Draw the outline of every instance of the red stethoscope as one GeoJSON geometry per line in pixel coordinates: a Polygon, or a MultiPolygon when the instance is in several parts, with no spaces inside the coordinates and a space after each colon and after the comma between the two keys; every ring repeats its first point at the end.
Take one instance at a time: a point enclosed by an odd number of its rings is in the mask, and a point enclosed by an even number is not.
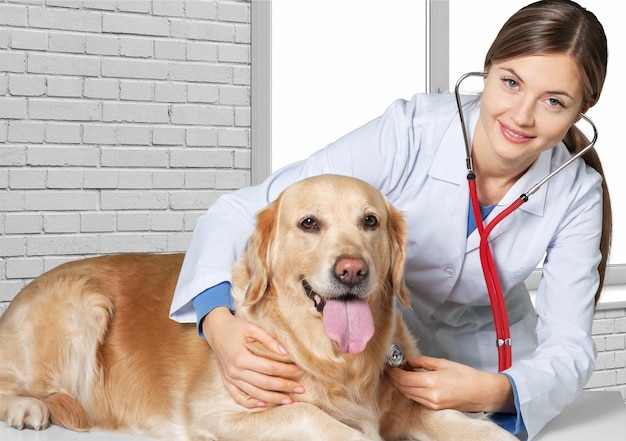
{"type": "Polygon", "coordinates": [[[595,146],[598,133],[595,125],[588,117],[580,112],[579,116],[590,124],[594,133],[592,141],[587,146],[549,174],[523,194],[485,226],[482,221],[478,199],[475,178],[470,150],[470,143],[467,131],[459,90],[461,82],[471,76],[487,77],[487,73],[481,72],[470,72],[461,76],[455,85],[455,96],[465,144],[466,152],[467,177],[472,207],[480,237],[480,244],[479,248],[481,264],[491,304],[496,334],[496,342],[498,353],[498,369],[500,373],[512,366],[512,344],[506,307],[501,285],[499,281],[497,271],[488,241],[488,236],[496,225],[520,206],[546,182],[589,150],[595,146]]]}

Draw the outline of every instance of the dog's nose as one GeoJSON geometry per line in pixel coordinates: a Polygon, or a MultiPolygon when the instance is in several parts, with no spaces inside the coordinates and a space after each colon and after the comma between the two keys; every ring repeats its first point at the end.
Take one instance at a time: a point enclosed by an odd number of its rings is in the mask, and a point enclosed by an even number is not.
{"type": "Polygon", "coordinates": [[[353,286],[363,281],[363,279],[367,276],[368,270],[366,263],[362,258],[348,257],[341,257],[336,262],[334,268],[335,275],[341,283],[349,286],[353,286]]]}

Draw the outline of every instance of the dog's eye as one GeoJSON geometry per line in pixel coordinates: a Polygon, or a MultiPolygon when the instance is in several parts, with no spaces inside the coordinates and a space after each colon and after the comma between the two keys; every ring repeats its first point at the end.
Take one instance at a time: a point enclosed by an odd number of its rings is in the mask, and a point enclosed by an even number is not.
{"type": "Polygon", "coordinates": [[[365,228],[372,229],[377,227],[378,225],[378,219],[375,215],[369,214],[371,215],[366,215],[364,218],[364,224],[365,228]]]}
{"type": "Polygon", "coordinates": [[[312,231],[315,230],[319,230],[319,225],[317,220],[313,217],[307,217],[300,222],[299,226],[304,230],[312,231]]]}

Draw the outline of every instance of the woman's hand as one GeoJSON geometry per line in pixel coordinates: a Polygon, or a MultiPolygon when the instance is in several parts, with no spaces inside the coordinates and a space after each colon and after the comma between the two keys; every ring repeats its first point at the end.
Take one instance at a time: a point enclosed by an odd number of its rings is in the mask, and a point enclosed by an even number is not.
{"type": "Polygon", "coordinates": [[[233,316],[227,308],[219,307],[211,311],[205,318],[202,324],[202,329],[206,339],[215,354],[220,372],[226,388],[235,401],[239,404],[249,408],[262,407],[270,404],[291,404],[293,401],[287,393],[303,393],[304,389],[295,381],[302,372],[295,364],[276,361],[253,354],[246,346],[245,343],[258,342],[270,351],[280,355],[288,354],[284,348],[271,336],[263,330],[240,318],[233,316]]]}
{"type": "Polygon", "coordinates": [[[432,410],[449,409],[454,409],[464,412],[515,412],[513,393],[510,381],[506,375],[480,371],[462,364],[443,359],[424,356],[417,356],[406,360],[405,370],[398,368],[388,368],[388,375],[396,387],[406,396],[432,410]]]}

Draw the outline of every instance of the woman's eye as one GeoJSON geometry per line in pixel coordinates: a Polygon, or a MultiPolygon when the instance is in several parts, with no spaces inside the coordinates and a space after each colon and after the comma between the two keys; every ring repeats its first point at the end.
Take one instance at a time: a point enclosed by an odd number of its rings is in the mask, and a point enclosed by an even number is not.
{"type": "Polygon", "coordinates": [[[301,221],[299,225],[302,229],[307,230],[319,230],[319,226],[317,221],[315,218],[311,217],[307,217],[301,221]]]}
{"type": "Polygon", "coordinates": [[[374,215],[366,215],[364,219],[364,226],[367,228],[374,228],[378,226],[378,218],[374,215]]]}
{"type": "Polygon", "coordinates": [[[505,78],[504,81],[508,87],[512,89],[516,89],[518,86],[518,84],[516,80],[509,78],[505,78]]]}
{"type": "Polygon", "coordinates": [[[549,98],[548,101],[551,106],[558,107],[565,107],[564,103],[561,101],[555,98],[549,98]]]}

